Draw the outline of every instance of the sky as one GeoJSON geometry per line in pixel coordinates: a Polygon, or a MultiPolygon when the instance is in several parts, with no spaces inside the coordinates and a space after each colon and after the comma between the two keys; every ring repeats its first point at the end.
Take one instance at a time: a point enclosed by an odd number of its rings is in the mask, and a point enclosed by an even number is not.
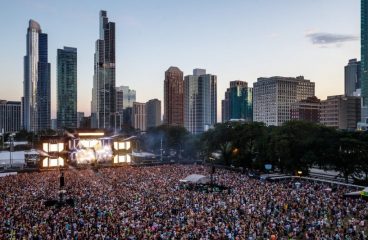
{"type": "Polygon", "coordinates": [[[106,10],[109,20],[116,23],[116,86],[126,85],[137,91],[137,101],[144,102],[153,98],[163,99],[163,89],[164,73],[170,66],[177,66],[188,76],[194,68],[205,68],[208,73],[217,75],[218,121],[221,121],[221,100],[231,80],[245,80],[251,87],[258,77],[283,76],[302,76],[316,83],[316,95],[320,98],[344,93],[344,67],[351,58],[360,58],[360,0],[185,0],[77,0],[31,0],[2,0],[0,12],[0,27],[1,31],[0,46],[0,99],[11,100],[20,100],[23,93],[23,57],[26,52],[26,34],[29,18],[39,22],[43,32],[48,34],[49,52],[49,60],[51,64],[52,118],[56,117],[56,50],[65,46],[78,48],[78,110],[90,115],[90,105],[93,80],[93,71],[95,43],[99,36],[99,10],[106,10]]]}

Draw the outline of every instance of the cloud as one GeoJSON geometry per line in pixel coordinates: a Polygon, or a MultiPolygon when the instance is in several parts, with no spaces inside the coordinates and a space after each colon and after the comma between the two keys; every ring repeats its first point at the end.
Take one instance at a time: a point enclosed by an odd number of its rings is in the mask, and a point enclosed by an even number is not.
{"type": "Polygon", "coordinates": [[[307,32],[305,36],[312,42],[312,44],[318,45],[321,47],[327,47],[330,45],[336,45],[336,47],[338,47],[342,46],[342,43],[346,42],[355,41],[359,40],[359,37],[355,35],[343,34],[338,34],[319,32],[307,32]]]}

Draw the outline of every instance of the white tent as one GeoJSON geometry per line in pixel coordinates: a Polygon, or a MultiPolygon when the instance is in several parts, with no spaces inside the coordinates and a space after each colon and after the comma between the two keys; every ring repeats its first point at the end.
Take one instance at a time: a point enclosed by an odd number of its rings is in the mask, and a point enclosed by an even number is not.
{"type": "Polygon", "coordinates": [[[344,196],[368,196],[368,187],[365,188],[361,191],[352,192],[344,194],[346,195],[344,196]]]}
{"type": "Polygon", "coordinates": [[[205,184],[210,182],[210,178],[206,176],[197,174],[192,174],[190,175],[185,178],[181,180],[180,181],[180,182],[184,182],[196,184],[205,184]]]}

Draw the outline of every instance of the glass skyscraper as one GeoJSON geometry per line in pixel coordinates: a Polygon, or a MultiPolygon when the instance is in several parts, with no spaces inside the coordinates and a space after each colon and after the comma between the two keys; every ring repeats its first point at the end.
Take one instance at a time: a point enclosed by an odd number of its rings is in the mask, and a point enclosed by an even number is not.
{"type": "Polygon", "coordinates": [[[355,59],[350,59],[348,65],[346,65],[344,69],[345,73],[344,83],[345,95],[346,96],[358,96],[360,91],[361,83],[360,79],[361,75],[360,71],[361,69],[360,62],[355,59]]]}
{"type": "Polygon", "coordinates": [[[27,32],[27,40],[26,55],[24,58],[24,78],[23,101],[23,111],[22,115],[23,119],[23,128],[29,131],[37,132],[38,131],[50,128],[50,91],[50,63],[48,63],[48,38],[47,34],[43,33],[39,24],[35,20],[30,20],[27,32]]]}
{"type": "Polygon", "coordinates": [[[361,87],[362,109],[361,115],[363,125],[364,124],[368,124],[368,0],[361,0],[361,87]]]}
{"type": "Polygon", "coordinates": [[[222,102],[223,106],[222,107],[222,121],[237,120],[242,120],[246,121],[251,122],[253,118],[253,93],[252,88],[248,88],[248,84],[244,81],[237,80],[230,82],[230,88],[228,88],[225,94],[225,98],[222,102]]]}
{"type": "Polygon", "coordinates": [[[94,66],[94,77],[93,82],[91,111],[92,123],[92,128],[101,128],[110,129],[116,127],[116,119],[117,115],[116,110],[115,67],[115,22],[108,22],[107,11],[100,11],[99,19],[100,23],[100,37],[96,42],[96,48],[94,66]]]}
{"type": "MultiPolygon", "coordinates": [[[[128,108],[132,109],[134,101],[135,103],[136,101],[136,91],[132,89],[131,89],[127,86],[119,86],[121,87],[116,87],[116,111],[119,116],[120,124],[117,126],[119,126],[124,123],[124,119],[131,119],[131,114],[130,116],[131,111],[126,109],[128,109],[128,108]],[[124,114],[128,114],[128,116],[124,116],[124,114]]],[[[127,121],[130,122],[130,121],[131,120],[127,121]]]]}
{"type": "Polygon", "coordinates": [[[66,128],[70,128],[72,129],[77,128],[77,63],[77,49],[69,47],[64,47],[64,49],[58,49],[57,52],[57,129],[66,128]]]}
{"type": "Polygon", "coordinates": [[[201,133],[207,130],[214,125],[217,121],[217,75],[207,74],[204,69],[193,69],[193,75],[185,76],[184,81],[184,125],[186,129],[192,133],[196,134],[201,133]]]}

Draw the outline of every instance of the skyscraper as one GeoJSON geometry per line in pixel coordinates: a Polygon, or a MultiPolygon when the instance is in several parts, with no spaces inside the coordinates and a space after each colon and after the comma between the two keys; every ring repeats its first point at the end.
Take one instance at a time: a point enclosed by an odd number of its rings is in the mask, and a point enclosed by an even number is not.
{"type": "Polygon", "coordinates": [[[20,131],[21,129],[21,102],[19,101],[12,101],[0,100],[0,133],[4,132],[4,133],[20,131]]]}
{"type": "Polygon", "coordinates": [[[280,126],[285,122],[290,121],[291,104],[315,95],[315,83],[306,80],[303,76],[300,76],[295,78],[289,77],[281,77],[259,78],[258,79],[253,88],[253,116],[255,122],[262,122],[268,125],[280,126]]]}
{"type": "Polygon", "coordinates": [[[127,86],[121,86],[116,88],[116,111],[120,119],[120,125],[131,126],[131,116],[133,104],[136,100],[136,91],[131,89],[127,86]]]}
{"type": "Polygon", "coordinates": [[[357,61],[357,59],[350,59],[348,65],[346,65],[344,69],[345,71],[345,96],[358,96],[359,94],[360,89],[361,85],[360,77],[361,73],[360,72],[361,68],[360,61],[357,61]]]}
{"type": "Polygon", "coordinates": [[[39,24],[35,20],[30,20],[27,32],[27,40],[26,55],[24,58],[24,77],[23,100],[23,127],[28,131],[32,131],[36,132],[42,130],[50,128],[50,100],[51,96],[50,83],[50,63],[48,63],[48,38],[47,34],[43,33],[39,24]]]}
{"type": "Polygon", "coordinates": [[[368,126],[368,0],[361,0],[361,99],[362,103],[361,116],[361,124],[364,128],[368,126]]]}
{"type": "Polygon", "coordinates": [[[151,127],[156,127],[160,125],[161,125],[161,101],[157,99],[152,99],[148,101],[147,101],[145,105],[146,109],[146,127],[147,129],[151,127]]]}
{"type": "Polygon", "coordinates": [[[184,83],[184,125],[186,129],[192,133],[196,134],[201,133],[207,130],[215,124],[217,120],[217,75],[207,74],[204,69],[193,69],[193,75],[185,76],[184,83]]]}
{"type": "Polygon", "coordinates": [[[64,47],[64,49],[58,49],[57,52],[57,128],[76,128],[79,126],[77,118],[77,48],[64,47]]]}
{"type": "Polygon", "coordinates": [[[223,105],[222,107],[223,111],[222,115],[223,117],[223,121],[227,121],[233,119],[239,119],[251,122],[253,118],[253,111],[252,104],[253,106],[252,97],[253,97],[252,88],[248,88],[247,82],[238,80],[236,81],[231,81],[230,86],[225,93],[225,98],[223,101],[223,105]]]}
{"type": "Polygon", "coordinates": [[[146,129],[146,112],[145,103],[141,103],[135,102],[133,103],[132,112],[132,116],[131,114],[132,120],[132,124],[135,129],[140,129],[138,130],[145,131],[146,129]]]}
{"type": "Polygon", "coordinates": [[[116,104],[116,109],[121,115],[123,111],[123,110],[129,107],[133,107],[133,102],[137,101],[136,100],[136,91],[132,89],[129,88],[129,86],[121,86],[116,88],[116,99],[117,97],[116,104]]]}
{"type": "Polygon", "coordinates": [[[165,72],[164,89],[164,124],[180,126],[184,126],[183,111],[183,72],[177,67],[172,66],[165,72]]]}
{"type": "Polygon", "coordinates": [[[94,58],[95,62],[94,67],[94,72],[91,109],[92,127],[110,129],[116,127],[116,101],[115,78],[115,22],[108,22],[107,11],[100,11],[99,19],[100,23],[100,37],[96,42],[96,50],[94,58]]]}

